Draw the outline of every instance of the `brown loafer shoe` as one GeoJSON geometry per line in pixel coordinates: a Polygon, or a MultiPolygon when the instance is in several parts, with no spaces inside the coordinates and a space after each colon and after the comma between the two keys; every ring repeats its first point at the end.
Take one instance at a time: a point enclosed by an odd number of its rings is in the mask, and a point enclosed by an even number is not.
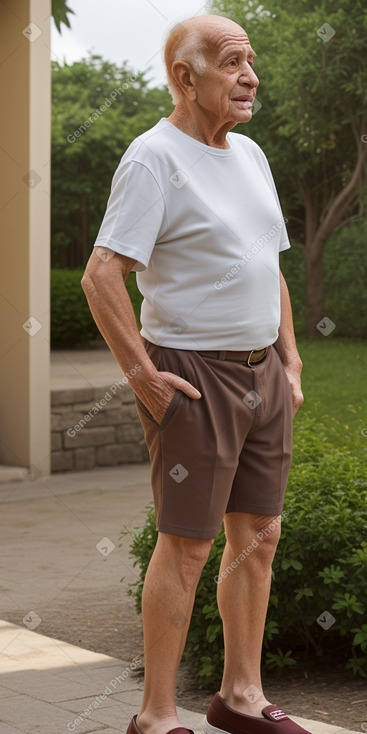
{"type": "MultiPolygon", "coordinates": [[[[137,715],[135,715],[130,722],[126,734],[142,734],[142,733],[137,724],[137,715]]],[[[193,731],[183,727],[177,727],[170,730],[167,734],[194,734],[193,731]]]]}
{"type": "Polygon", "coordinates": [[[206,716],[204,720],[203,727],[204,734],[311,734],[310,732],[301,727],[291,720],[280,708],[275,705],[271,704],[263,708],[261,718],[243,714],[235,710],[228,706],[220,695],[216,693],[210,705],[206,716]]]}

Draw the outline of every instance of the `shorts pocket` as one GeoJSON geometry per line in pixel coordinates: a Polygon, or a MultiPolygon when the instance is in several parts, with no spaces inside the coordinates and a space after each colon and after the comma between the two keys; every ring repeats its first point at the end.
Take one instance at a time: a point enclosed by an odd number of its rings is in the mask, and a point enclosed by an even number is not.
{"type": "Polygon", "coordinates": [[[176,389],[171,401],[164,415],[161,423],[157,423],[143,402],[135,394],[135,398],[138,409],[140,409],[159,429],[163,429],[171,419],[176,411],[181,401],[183,394],[181,390],[176,389]]]}
{"type": "Polygon", "coordinates": [[[183,392],[177,388],[173,397],[163,417],[162,423],[158,424],[160,429],[164,429],[173,417],[175,413],[178,408],[183,396],[183,392]]]}
{"type": "Polygon", "coordinates": [[[158,426],[159,425],[155,420],[145,405],[135,393],[135,400],[138,411],[139,412],[140,411],[148,418],[154,423],[158,426]]]}

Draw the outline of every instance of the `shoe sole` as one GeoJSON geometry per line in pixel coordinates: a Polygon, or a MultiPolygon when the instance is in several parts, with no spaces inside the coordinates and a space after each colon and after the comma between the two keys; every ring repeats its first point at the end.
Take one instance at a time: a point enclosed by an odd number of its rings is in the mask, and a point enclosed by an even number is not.
{"type": "Polygon", "coordinates": [[[209,723],[206,716],[205,717],[203,723],[203,730],[204,734],[228,734],[230,733],[225,730],[223,730],[214,726],[209,723]]]}

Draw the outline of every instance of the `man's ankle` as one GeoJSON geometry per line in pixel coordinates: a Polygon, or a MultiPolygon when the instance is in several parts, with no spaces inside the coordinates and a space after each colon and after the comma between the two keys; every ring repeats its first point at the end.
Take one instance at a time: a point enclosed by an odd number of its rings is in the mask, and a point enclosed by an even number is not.
{"type": "Polygon", "coordinates": [[[136,722],[139,729],[142,734],[167,734],[170,730],[183,725],[179,722],[176,711],[165,715],[156,713],[156,714],[148,710],[140,711],[137,717],[136,722]]]}
{"type": "Polygon", "coordinates": [[[244,685],[243,686],[230,688],[222,688],[219,692],[219,694],[223,699],[226,705],[240,713],[245,713],[246,715],[261,716],[262,709],[270,703],[266,698],[260,686],[255,686],[254,684],[244,685]]]}

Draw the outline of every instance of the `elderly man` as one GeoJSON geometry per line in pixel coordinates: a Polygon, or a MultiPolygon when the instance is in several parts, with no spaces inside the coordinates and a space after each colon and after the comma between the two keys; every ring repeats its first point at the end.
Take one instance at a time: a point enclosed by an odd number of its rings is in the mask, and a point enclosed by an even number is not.
{"type": "Polygon", "coordinates": [[[130,145],[115,173],[107,211],[81,283],[97,325],[126,375],[138,363],[129,377],[150,453],[158,539],[146,576],[142,599],[145,654],[145,689],[140,712],[129,724],[128,734],[188,734],[178,719],[174,698],[176,674],[184,647],[198,580],[223,519],[227,542],[217,578],[218,604],[224,628],[225,662],[221,689],[214,697],[204,723],[205,734],[253,734],[305,732],[264,696],[261,683],[260,656],[271,578],[271,566],[280,533],[280,520],[291,454],[292,418],[303,401],[300,385],[301,361],[296,349],[288,291],[279,269],[279,252],[290,247],[277,195],[267,160],[258,146],[244,135],[228,133],[236,124],[250,121],[258,83],[253,67],[255,55],[245,31],[233,21],[219,16],[203,15],[177,24],[168,35],[165,52],[168,80],[175,107],[169,119],[162,119],[130,145]],[[137,271],[138,286],[144,297],[141,314],[142,330],[140,335],[124,283],[131,270],[137,271]]]}

